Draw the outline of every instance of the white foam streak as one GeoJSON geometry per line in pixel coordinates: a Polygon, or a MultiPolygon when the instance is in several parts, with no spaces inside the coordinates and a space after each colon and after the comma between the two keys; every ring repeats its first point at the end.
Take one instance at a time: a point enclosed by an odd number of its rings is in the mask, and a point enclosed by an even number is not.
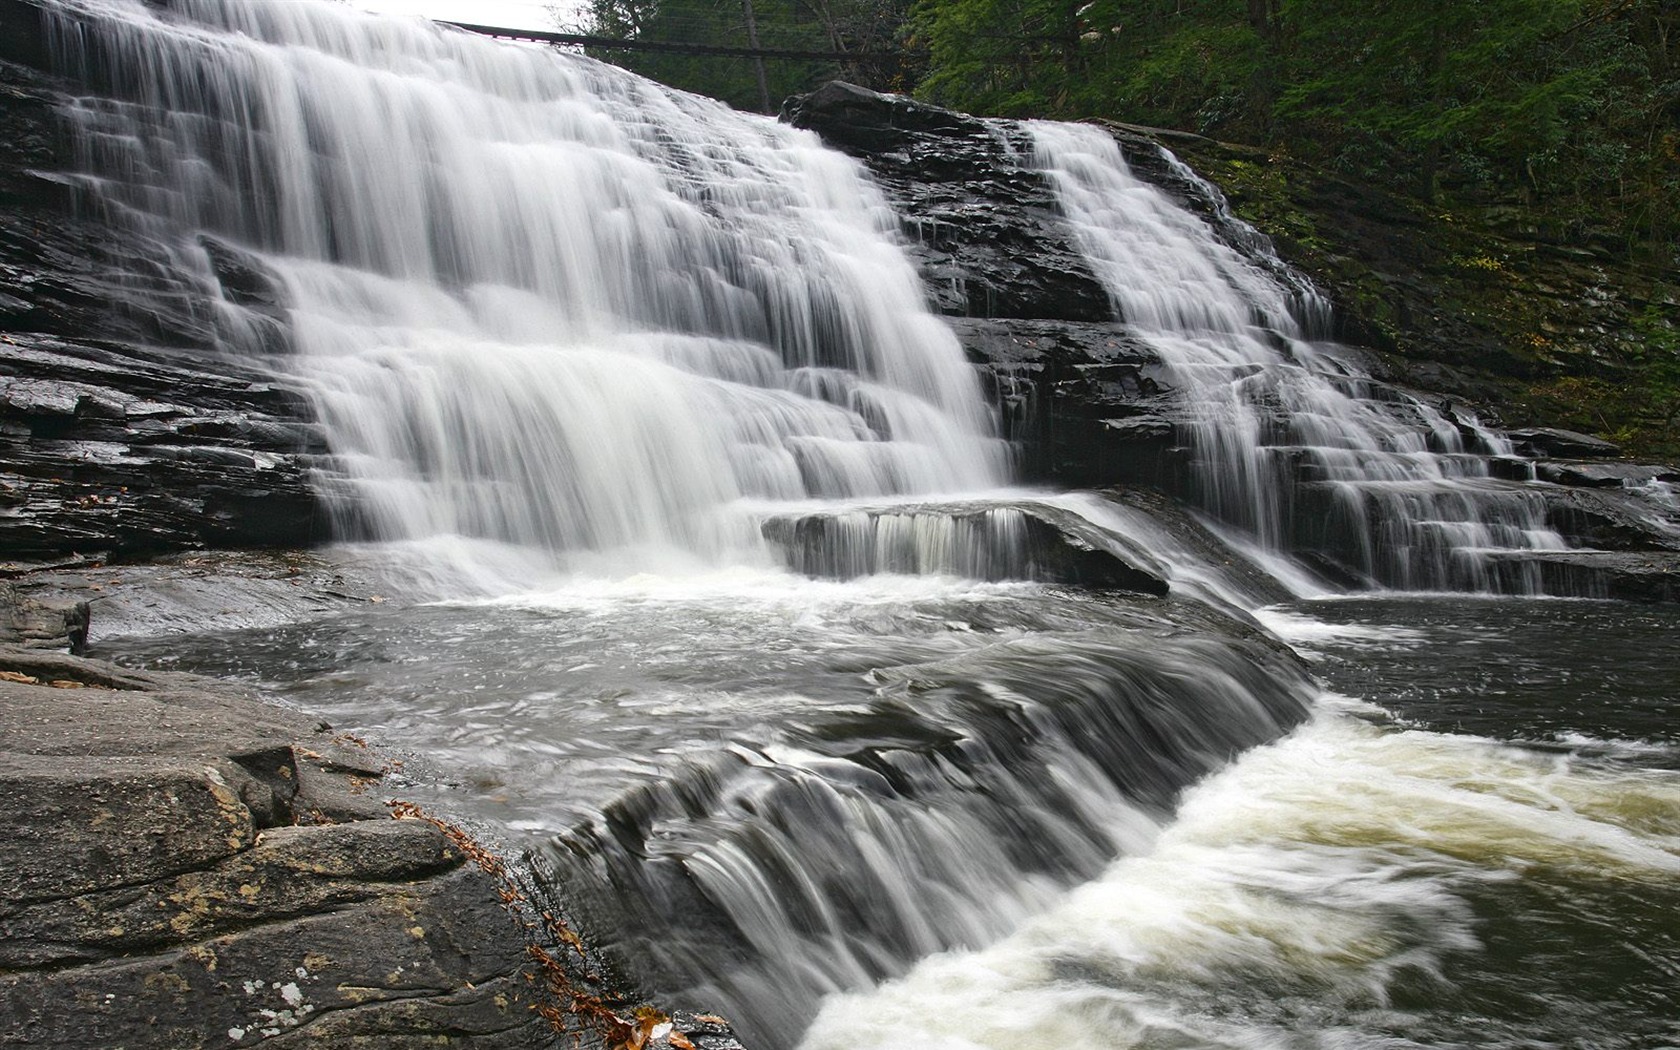
{"type": "Polygon", "coordinates": [[[1302,991],[1343,1004],[1340,1024],[1380,1017],[1397,976],[1438,973],[1447,954],[1478,949],[1476,926],[1462,887],[1506,880],[1541,866],[1580,878],[1665,884],[1680,874],[1680,775],[1606,770],[1473,738],[1379,728],[1329,711],[1291,737],[1251,753],[1191,792],[1152,852],[1119,860],[1101,879],[1078,888],[1058,907],[987,950],[940,955],[871,994],[831,999],[809,1032],[806,1050],[931,1046],[955,1050],[1066,1050],[1148,1046],[1263,1047],[1339,1045],[1301,1018],[1276,1023],[1230,1011],[1220,998],[1233,987],[1261,987],[1280,1000],[1302,991]]]}

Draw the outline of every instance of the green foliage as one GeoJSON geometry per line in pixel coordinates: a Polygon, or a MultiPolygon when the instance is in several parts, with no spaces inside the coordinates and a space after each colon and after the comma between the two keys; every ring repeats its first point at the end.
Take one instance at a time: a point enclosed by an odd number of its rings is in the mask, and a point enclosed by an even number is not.
{"type": "Polygon", "coordinates": [[[917,94],[974,113],[1071,118],[1103,116],[1194,131],[1280,150],[1358,177],[1419,193],[1516,200],[1583,234],[1595,229],[1616,229],[1624,242],[1672,260],[1680,213],[1680,10],[1669,0],[1311,0],[1093,0],[1082,5],[1040,0],[918,0],[910,15],[910,40],[928,51],[928,73],[917,94]]]}
{"type": "Polygon", "coordinates": [[[1212,131],[1243,111],[1259,48],[1259,38],[1241,21],[1242,3],[1237,0],[1174,0],[1170,2],[1030,0],[920,0],[911,11],[909,42],[927,50],[929,74],[916,91],[921,97],[966,110],[1001,115],[1062,117],[1118,116],[1147,123],[1182,125],[1186,115],[1196,127],[1212,131]]]}
{"type": "Polygon", "coordinates": [[[905,18],[904,0],[738,0],[589,0],[573,28],[591,35],[644,42],[741,48],[756,47],[770,51],[834,54],[841,58],[754,58],[703,54],[595,49],[591,54],[666,84],[720,99],[744,110],[774,109],[787,96],[807,90],[829,79],[845,79],[883,89],[904,88],[907,71],[895,38],[905,18]],[[762,94],[758,78],[760,67],[764,77],[762,94]]]}
{"type": "Polygon", "coordinates": [[[917,91],[921,96],[975,111],[1011,116],[1049,115],[1059,111],[1082,70],[1079,5],[1068,0],[965,0],[956,4],[939,0],[919,0],[911,10],[909,44],[928,50],[930,72],[917,91]]]}
{"type": "Polygon", "coordinates": [[[1680,443],[1680,435],[1676,435],[1676,424],[1680,422],[1680,307],[1676,307],[1676,289],[1669,288],[1660,298],[1649,303],[1633,320],[1628,363],[1639,387],[1643,390],[1650,405],[1650,424],[1672,444],[1680,443]]]}

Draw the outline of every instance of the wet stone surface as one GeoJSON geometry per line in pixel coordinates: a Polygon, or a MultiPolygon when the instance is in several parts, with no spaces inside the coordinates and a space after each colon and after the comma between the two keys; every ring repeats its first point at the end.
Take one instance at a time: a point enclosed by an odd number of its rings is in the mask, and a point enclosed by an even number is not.
{"type": "Polygon", "coordinates": [[[272,1041],[275,1045],[537,1047],[554,1045],[555,1033],[536,1008],[541,1000],[523,934],[501,904],[500,888],[438,824],[418,819],[392,820],[379,784],[386,765],[355,742],[210,682],[179,675],[134,672],[95,662],[0,645],[0,1028],[0,1045],[46,1047],[221,1047],[272,1041]]]}

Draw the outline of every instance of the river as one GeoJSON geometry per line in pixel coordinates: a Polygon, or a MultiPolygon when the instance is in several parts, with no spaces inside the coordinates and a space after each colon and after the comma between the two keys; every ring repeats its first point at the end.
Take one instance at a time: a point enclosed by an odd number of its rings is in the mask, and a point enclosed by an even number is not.
{"type": "MultiPolygon", "coordinates": [[[[815,1010],[807,1047],[1135,1047],[1668,1046],[1680,1037],[1680,738],[1675,731],[1680,615],[1668,608],[1573,600],[1431,596],[1360,597],[1269,605],[1258,616],[1305,657],[1318,684],[1298,693],[1306,720],[1177,795],[1183,772],[1220,763],[1166,743],[1149,757],[1051,736],[1054,748],[1009,748],[947,697],[908,709],[896,684],[958,666],[968,681],[1064,703],[1082,679],[1112,698],[1150,672],[1190,678],[1172,697],[1197,744],[1223,751],[1238,711],[1210,702],[1235,686],[1215,669],[1233,654],[1135,606],[1039,586],[893,577],[843,585],[764,577],[596,584],[531,595],[347,616],[285,629],[107,646],[124,660],[244,678],[323,718],[408,748],[431,804],[503,828],[562,867],[592,816],[637,787],[692,783],[705,768],[729,787],[640,833],[666,860],[713,876],[696,895],[630,921],[611,902],[595,901],[636,953],[693,954],[696,964],[641,966],[676,1000],[701,1009],[727,1004],[766,1045],[787,1045],[815,1010]],[[914,755],[939,731],[974,732],[974,746],[1010,769],[952,795],[875,783],[862,753],[914,755]],[[810,822],[809,867],[772,864],[763,836],[800,803],[770,801],[774,788],[806,777],[846,816],[810,822]],[[829,914],[833,929],[740,895],[751,871],[829,914]],[[826,867],[872,890],[819,900],[826,867]],[[867,848],[946,852],[909,860],[866,855],[867,848]],[[1009,672],[1062,680],[1035,690],[1009,672]],[[1132,780],[1116,787],[1113,763],[1130,762],[1132,780]],[[894,929],[913,913],[923,939],[894,929]],[[993,806],[1015,809],[1000,829],[993,806]]],[[[1073,731],[1113,731],[1088,715],[1073,731]]]]}

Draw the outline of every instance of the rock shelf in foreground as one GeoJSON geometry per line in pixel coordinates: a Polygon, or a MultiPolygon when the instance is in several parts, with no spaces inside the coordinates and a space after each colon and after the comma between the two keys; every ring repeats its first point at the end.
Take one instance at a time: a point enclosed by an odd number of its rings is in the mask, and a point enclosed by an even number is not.
{"type": "Polygon", "coordinates": [[[379,1046],[541,1047],[555,1045],[553,1028],[537,1011],[542,980],[522,934],[500,902],[500,887],[441,826],[424,819],[393,820],[379,788],[384,764],[364,748],[291,714],[187,676],[133,672],[98,662],[0,645],[0,1023],[0,1046],[87,1047],[379,1046]]]}

